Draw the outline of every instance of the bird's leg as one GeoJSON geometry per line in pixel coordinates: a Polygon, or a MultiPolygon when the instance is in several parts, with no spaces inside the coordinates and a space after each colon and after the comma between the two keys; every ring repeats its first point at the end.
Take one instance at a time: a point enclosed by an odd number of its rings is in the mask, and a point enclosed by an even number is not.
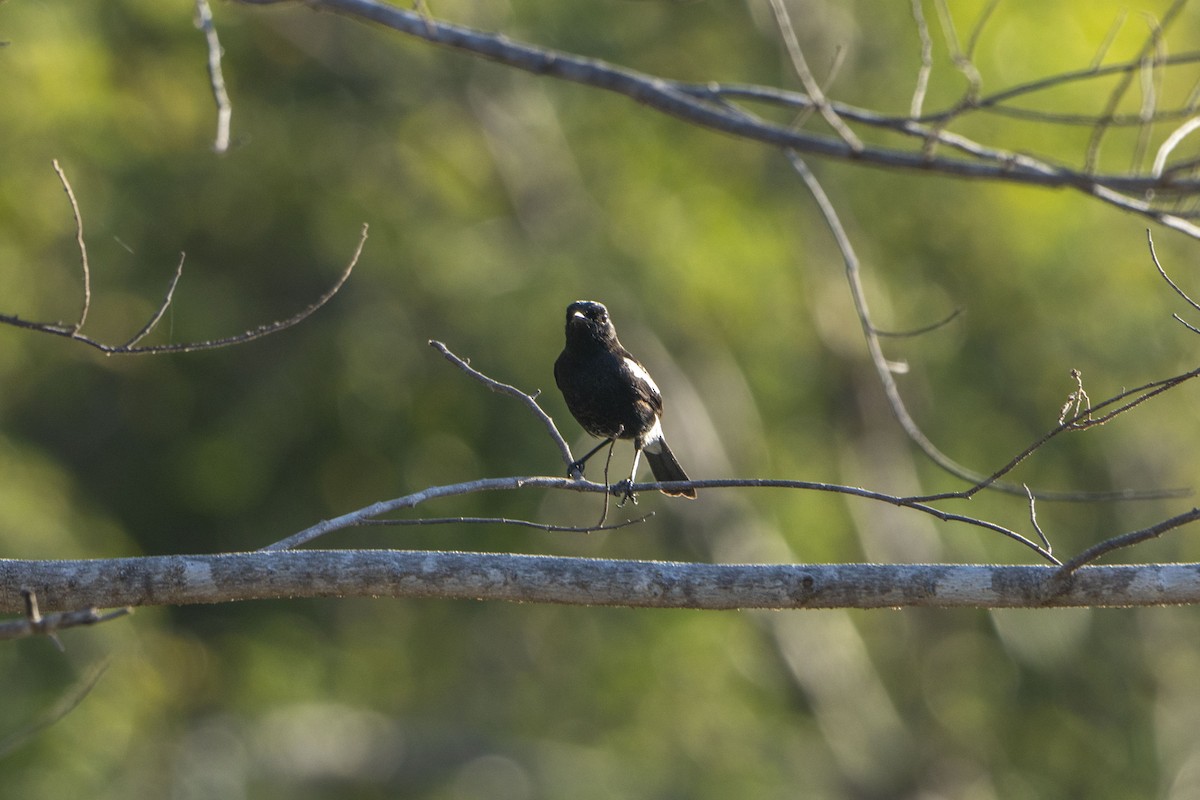
{"type": "Polygon", "coordinates": [[[635,455],[631,472],[628,479],[617,484],[613,488],[613,494],[620,494],[622,498],[617,507],[623,507],[627,501],[631,500],[636,506],[637,502],[637,498],[632,489],[636,477],[636,473],[640,462],[641,452],[641,448],[635,446],[635,455]]]}
{"type": "Polygon", "coordinates": [[[568,468],[568,477],[573,477],[577,474],[582,478],[583,469],[586,462],[594,455],[606,446],[611,444],[615,444],[616,437],[610,437],[602,442],[581,458],[571,463],[568,468]]]}

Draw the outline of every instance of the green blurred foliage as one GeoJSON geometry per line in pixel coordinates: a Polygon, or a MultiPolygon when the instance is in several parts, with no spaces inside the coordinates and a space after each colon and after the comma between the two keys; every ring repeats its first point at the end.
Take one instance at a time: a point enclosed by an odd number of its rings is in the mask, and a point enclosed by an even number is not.
{"type": "MultiPolygon", "coordinates": [[[[585,443],[552,387],[564,305],[577,298],[601,298],[665,390],[672,444],[694,476],[796,477],[909,493],[958,489],[899,433],[867,359],[838,256],[810,199],[779,153],[666,119],[621,97],[515,72],[300,6],[215,8],[234,111],[232,152],[211,153],[215,116],[191,5],[130,0],[103,4],[0,4],[0,311],[38,320],[74,319],[82,302],[71,212],[50,164],[58,158],[79,196],[93,269],[90,335],[119,343],[144,324],[184,252],[184,276],[156,342],[215,338],[288,316],[318,297],[350,257],[364,221],[371,235],[353,278],[333,302],[298,328],[244,347],[191,355],[112,359],[62,340],[0,328],[0,547],[7,558],[73,558],[254,549],[331,515],[427,486],[493,475],[560,473],[556,451],[523,408],[470,382],[425,345],[435,337],[494,377],[534,391],[576,444],[585,443]]],[[[1195,797],[1200,781],[1199,625],[1193,610],[724,614],[349,599],[142,610],[134,618],[64,634],[65,654],[40,639],[0,647],[0,737],[19,734],[104,663],[108,669],[77,709],[0,756],[0,780],[11,797],[340,798],[1195,797]]],[[[1192,367],[1190,335],[1168,317],[1181,308],[1148,261],[1143,223],[1078,195],[815,162],[857,245],[879,327],[911,330],[961,307],[966,312],[943,330],[886,344],[915,417],[953,458],[987,472],[1053,426],[1078,368],[1093,399],[1192,367]]],[[[1003,538],[837,497],[776,492],[706,492],[692,505],[645,495],[649,524],[583,537],[499,527],[371,529],[338,534],[321,545],[458,549],[729,561],[1030,561],[1030,555],[1003,538]]],[[[797,86],[765,2],[435,2],[440,17],[677,79],[797,86]]],[[[1013,477],[1054,490],[1192,485],[1196,444],[1186,386],[1105,427],[1052,442],[1013,477]]],[[[841,51],[830,96],[891,113],[907,113],[921,50],[907,4],[793,3],[807,58],[821,77],[841,51]]],[[[1123,6],[1012,1],[998,6],[974,48],[986,92],[1089,65],[1123,6]]],[[[1131,504],[1039,505],[1039,519],[1062,553],[1181,511],[1187,499],[1131,504]]],[[[976,114],[954,128],[983,142],[1079,164],[1089,130],[976,114]]],[[[596,519],[588,498],[527,492],[458,498],[425,508],[429,514],[504,515],[575,524],[596,519]]],[[[927,4],[936,61],[925,109],[950,107],[964,92],[932,5],[927,4]]],[[[1076,82],[1027,98],[1027,108],[1096,112],[1116,81],[1076,82]]],[[[1106,58],[1134,57],[1162,3],[1131,8],[1106,58]]],[[[1156,231],[1162,262],[1193,293],[1196,242],[1156,231]]],[[[1196,538],[1184,530],[1123,555],[1140,560],[1198,560],[1196,538]]],[[[966,511],[1028,531],[1024,500],[984,494],[966,511]]],[[[1102,153],[1102,170],[1127,169],[1137,139],[1116,130],[1102,153]]],[[[1197,12],[1188,8],[1166,37],[1172,53],[1196,48],[1197,12]]],[[[1197,71],[1183,66],[1155,86],[1165,105],[1187,95],[1197,71]]],[[[963,43],[986,3],[950,3],[963,43]]]]}

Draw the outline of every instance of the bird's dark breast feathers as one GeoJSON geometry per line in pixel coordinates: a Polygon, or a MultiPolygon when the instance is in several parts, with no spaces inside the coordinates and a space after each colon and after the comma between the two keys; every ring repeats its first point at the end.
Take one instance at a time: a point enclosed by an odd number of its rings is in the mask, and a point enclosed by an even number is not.
{"type": "Polygon", "coordinates": [[[599,438],[619,437],[626,439],[636,438],[650,430],[661,411],[661,398],[628,370],[624,362],[625,354],[603,351],[581,356],[564,351],[555,363],[555,379],[573,416],[588,433],[599,438]]]}

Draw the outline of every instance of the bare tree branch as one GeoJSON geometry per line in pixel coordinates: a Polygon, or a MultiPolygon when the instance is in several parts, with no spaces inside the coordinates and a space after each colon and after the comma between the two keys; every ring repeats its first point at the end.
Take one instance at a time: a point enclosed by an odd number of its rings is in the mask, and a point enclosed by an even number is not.
{"type": "Polygon", "coordinates": [[[0,560],[0,612],[17,612],[21,601],[2,587],[32,585],[49,608],[94,605],[164,606],[285,598],[344,597],[438,598],[634,607],[710,609],[813,609],[818,608],[1139,606],[1200,603],[1200,564],[1170,564],[1084,568],[1062,577],[1054,566],[818,564],[713,564],[597,559],[486,553],[356,550],[310,551],[185,555],[78,561],[34,561],[0,560]]]}
{"type": "MultiPolygon", "coordinates": [[[[869,165],[1052,187],[1071,187],[1124,210],[1147,217],[1190,236],[1200,239],[1200,227],[1141,198],[1149,191],[1200,193],[1200,180],[1175,176],[1105,175],[1073,170],[1028,156],[988,148],[941,129],[945,121],[934,128],[911,119],[902,119],[860,110],[830,101],[829,109],[843,119],[862,122],[920,138],[923,143],[935,141],[975,156],[970,160],[935,155],[927,148],[913,152],[873,145],[855,149],[840,136],[824,136],[798,130],[794,126],[771,123],[717,101],[738,95],[814,108],[818,105],[807,95],[766,87],[727,87],[718,83],[690,84],[634,71],[595,59],[518,42],[507,37],[441,21],[416,11],[410,11],[375,0],[309,0],[308,5],[384,26],[408,35],[532,73],[622,94],[647,107],[702,127],[815,156],[848,160],[869,165]]],[[[289,0],[241,0],[248,4],[267,4],[289,0]]],[[[955,117],[966,109],[957,107],[940,118],[955,117]]]]}

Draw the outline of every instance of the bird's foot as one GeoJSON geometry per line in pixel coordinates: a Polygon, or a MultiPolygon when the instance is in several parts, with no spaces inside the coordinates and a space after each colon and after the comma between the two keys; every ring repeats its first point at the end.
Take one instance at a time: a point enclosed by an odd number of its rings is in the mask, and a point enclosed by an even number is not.
{"type": "Polygon", "coordinates": [[[568,466],[567,477],[577,480],[582,480],[583,476],[584,461],[574,461],[568,466]]]}
{"type": "Polygon", "coordinates": [[[627,479],[611,486],[610,491],[613,495],[621,498],[618,503],[618,507],[624,507],[627,502],[632,501],[633,505],[637,505],[637,497],[632,488],[633,483],[631,479],[627,479]]]}

